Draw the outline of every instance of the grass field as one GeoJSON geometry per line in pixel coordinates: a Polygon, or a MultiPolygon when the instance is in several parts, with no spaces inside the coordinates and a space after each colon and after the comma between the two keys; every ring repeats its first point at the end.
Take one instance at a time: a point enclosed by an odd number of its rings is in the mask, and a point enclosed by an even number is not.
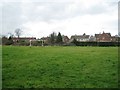
{"type": "Polygon", "coordinates": [[[3,75],[2,79],[3,83],[3,88],[48,88],[98,88],[117,88],[118,86],[118,47],[31,47],[17,46],[3,46],[2,54],[3,56],[2,65],[3,75]]]}

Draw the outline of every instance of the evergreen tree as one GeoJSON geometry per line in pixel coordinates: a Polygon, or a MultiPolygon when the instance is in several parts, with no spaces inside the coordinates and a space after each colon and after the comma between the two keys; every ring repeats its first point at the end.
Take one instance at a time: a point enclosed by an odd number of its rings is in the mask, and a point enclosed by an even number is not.
{"type": "Polygon", "coordinates": [[[61,44],[62,44],[63,40],[62,42],[62,37],[60,32],[59,31],[57,38],[56,43],[61,44]]]}
{"type": "Polygon", "coordinates": [[[10,45],[14,43],[12,39],[12,37],[11,35],[8,39],[8,44],[10,45]]]}

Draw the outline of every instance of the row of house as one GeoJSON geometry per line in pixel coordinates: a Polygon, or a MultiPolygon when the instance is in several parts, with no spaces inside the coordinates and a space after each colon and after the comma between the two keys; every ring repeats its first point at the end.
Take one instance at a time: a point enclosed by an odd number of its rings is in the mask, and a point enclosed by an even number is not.
{"type": "MultiPolygon", "coordinates": [[[[116,35],[117,36],[112,36],[110,35],[112,34],[108,33],[103,32],[103,33],[93,35],[95,36],[91,35],[86,35],[85,33],[82,35],[72,35],[69,39],[68,36],[63,36],[65,35],[62,36],[64,44],[65,43],[69,43],[73,41],[75,39],[79,42],[118,42],[118,36],[116,35]]],[[[50,37],[44,37],[42,38],[40,39],[47,43],[50,37]]]]}
{"type": "MultiPolygon", "coordinates": [[[[64,43],[68,43],[73,41],[75,39],[80,42],[118,42],[118,36],[117,35],[115,36],[111,36],[111,34],[110,33],[106,33],[104,32],[100,34],[95,34],[94,36],[92,35],[86,35],[85,33],[82,35],[72,35],[69,39],[68,36],[63,36],[65,35],[62,36],[63,40],[64,43]]],[[[30,41],[30,40],[35,41],[39,40],[37,41],[41,40],[45,42],[46,43],[48,43],[50,38],[51,37],[43,37],[40,39],[36,39],[36,37],[22,37],[20,38],[19,39],[19,40],[30,41]]],[[[18,41],[18,38],[13,38],[13,41],[16,42],[18,41]]]]}
{"type": "Polygon", "coordinates": [[[13,42],[16,42],[20,40],[23,41],[31,41],[29,40],[35,41],[36,39],[36,37],[22,37],[18,38],[16,37],[11,38],[13,39],[13,42]]]}
{"type": "Polygon", "coordinates": [[[82,35],[75,35],[71,36],[71,42],[74,38],[75,39],[80,42],[87,42],[91,41],[102,42],[118,42],[118,36],[117,35],[115,36],[111,36],[111,34],[110,33],[106,33],[104,32],[100,34],[95,34],[95,36],[86,35],[85,33],[82,35]]]}

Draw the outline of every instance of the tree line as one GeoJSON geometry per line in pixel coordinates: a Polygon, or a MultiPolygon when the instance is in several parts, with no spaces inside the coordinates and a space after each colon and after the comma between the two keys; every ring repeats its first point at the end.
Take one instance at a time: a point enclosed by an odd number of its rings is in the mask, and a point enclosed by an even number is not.
{"type": "MultiPolygon", "coordinates": [[[[41,38],[41,40],[32,41],[32,45],[35,46],[41,46],[45,45],[43,46],[51,45],[52,46],[57,45],[61,46],[59,45],[66,46],[120,46],[120,41],[119,43],[120,39],[120,37],[118,41],[119,42],[94,42],[96,41],[92,42],[79,42],[75,39],[71,42],[67,43],[63,42],[63,38],[60,32],[59,31],[57,35],[55,32],[52,32],[49,36],[47,40],[48,40],[46,44],[43,39],[43,42],[41,38]]],[[[2,45],[20,45],[29,46],[30,45],[30,41],[28,40],[20,40],[20,35],[22,34],[22,30],[18,28],[19,29],[14,30],[16,31],[14,32],[18,39],[18,41],[16,42],[13,41],[14,35],[10,33],[9,34],[10,36],[8,38],[5,36],[2,37],[2,45]]]]}
{"type": "MultiPolygon", "coordinates": [[[[18,41],[16,42],[13,41],[14,35],[10,33],[9,32],[9,37],[3,36],[2,39],[2,44],[5,45],[23,45],[27,46],[31,43],[30,42],[29,40],[21,40],[20,37],[21,33],[22,35],[22,30],[18,28],[14,31],[15,35],[16,36],[17,36],[18,41]]],[[[60,32],[58,32],[58,35],[54,32],[49,35],[48,44],[51,45],[62,45],[63,43],[62,36],[60,32]]],[[[45,43],[41,41],[43,40],[35,40],[37,41],[32,41],[32,45],[36,46],[40,46],[43,44],[41,43],[45,43]]]]}
{"type": "Polygon", "coordinates": [[[55,45],[56,44],[60,45],[63,44],[62,36],[60,32],[59,32],[57,36],[55,32],[52,33],[50,35],[48,43],[49,41],[51,45],[55,45]]]}

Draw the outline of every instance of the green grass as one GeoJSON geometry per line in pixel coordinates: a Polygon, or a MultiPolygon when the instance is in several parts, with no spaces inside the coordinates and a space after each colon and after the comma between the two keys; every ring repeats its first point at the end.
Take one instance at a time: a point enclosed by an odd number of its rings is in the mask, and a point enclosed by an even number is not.
{"type": "Polygon", "coordinates": [[[98,88],[117,88],[118,86],[118,47],[31,47],[17,46],[3,46],[3,53],[2,51],[3,57],[2,64],[3,64],[2,68],[3,72],[2,71],[3,76],[2,78],[3,84],[3,88],[48,88],[98,88]]]}

